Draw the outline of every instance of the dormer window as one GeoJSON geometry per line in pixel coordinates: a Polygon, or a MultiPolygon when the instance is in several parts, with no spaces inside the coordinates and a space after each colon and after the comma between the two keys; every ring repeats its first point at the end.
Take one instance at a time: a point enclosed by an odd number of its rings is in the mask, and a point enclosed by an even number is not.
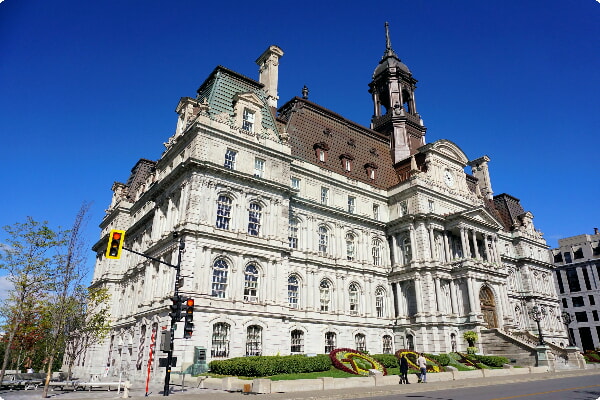
{"type": "Polygon", "coordinates": [[[372,163],[368,163],[364,165],[366,172],[370,180],[375,180],[376,176],[376,171],[378,168],[378,166],[376,164],[372,163]]]}
{"type": "Polygon", "coordinates": [[[318,161],[324,163],[327,161],[327,153],[329,150],[329,146],[324,142],[320,142],[313,145],[313,149],[315,150],[315,154],[317,158],[318,161]]]}
{"type": "Polygon", "coordinates": [[[352,162],[354,159],[354,157],[352,155],[348,154],[342,154],[340,157],[344,171],[349,172],[352,170],[352,162]]]}
{"type": "Polygon", "coordinates": [[[255,117],[255,113],[248,109],[249,108],[244,108],[243,113],[242,129],[250,132],[254,132],[255,117]]]}

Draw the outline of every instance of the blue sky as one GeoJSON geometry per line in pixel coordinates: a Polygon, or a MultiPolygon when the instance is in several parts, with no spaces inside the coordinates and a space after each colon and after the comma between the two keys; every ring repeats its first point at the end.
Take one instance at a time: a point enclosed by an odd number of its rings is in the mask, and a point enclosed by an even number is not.
{"type": "MultiPolygon", "coordinates": [[[[258,72],[254,61],[271,43],[280,46],[285,52],[280,64],[280,105],[308,86],[311,100],[366,126],[371,118],[372,106],[367,84],[385,48],[384,21],[389,21],[393,48],[419,81],[415,101],[428,129],[426,142],[444,138],[457,143],[471,160],[488,154],[494,193],[510,193],[534,214],[536,227],[544,232],[550,247],[556,247],[558,238],[593,232],[593,227],[599,227],[598,138],[600,123],[600,4],[597,0],[416,1],[303,1],[299,2],[245,1],[212,2],[183,0],[175,2],[147,0],[143,1],[5,0],[0,3],[0,123],[3,194],[0,198],[0,226],[24,220],[28,215],[56,226],[70,226],[83,200],[93,202],[91,221],[86,231],[90,246],[99,238],[98,226],[110,201],[112,181],[125,181],[138,158],[158,159],[164,149],[162,144],[174,132],[176,120],[175,108],[181,96],[191,96],[215,66],[220,64],[257,80],[258,72]]],[[[93,265],[93,254],[90,249],[90,269],[93,265]]]]}

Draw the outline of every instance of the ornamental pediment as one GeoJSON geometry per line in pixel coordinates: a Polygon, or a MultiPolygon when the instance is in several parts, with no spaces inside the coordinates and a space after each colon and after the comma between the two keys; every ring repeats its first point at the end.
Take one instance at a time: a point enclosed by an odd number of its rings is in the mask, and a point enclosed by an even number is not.
{"type": "Polygon", "coordinates": [[[449,220],[463,221],[467,222],[467,221],[471,224],[476,224],[486,226],[493,230],[499,230],[503,229],[502,224],[487,210],[483,206],[475,208],[456,213],[448,217],[449,220]]]}
{"type": "Polygon", "coordinates": [[[234,102],[242,101],[248,103],[252,104],[258,108],[262,108],[264,105],[261,99],[255,94],[251,92],[246,92],[244,93],[237,93],[234,97],[234,102]]]}
{"type": "Polygon", "coordinates": [[[462,150],[454,143],[445,139],[441,139],[426,145],[419,148],[419,152],[424,153],[435,153],[446,158],[460,163],[463,168],[468,164],[468,158],[462,150]]]}

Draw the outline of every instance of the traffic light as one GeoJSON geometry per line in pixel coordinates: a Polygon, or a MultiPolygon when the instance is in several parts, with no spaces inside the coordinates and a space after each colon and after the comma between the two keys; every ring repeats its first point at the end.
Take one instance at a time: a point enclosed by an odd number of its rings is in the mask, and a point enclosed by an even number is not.
{"type": "Polygon", "coordinates": [[[193,332],[194,326],[193,321],[194,303],[194,299],[188,297],[183,304],[182,309],[184,316],[184,338],[187,339],[191,338],[193,332]]]}
{"type": "Polygon", "coordinates": [[[169,315],[172,319],[176,321],[180,321],[182,316],[181,314],[182,308],[182,297],[180,296],[174,296],[170,299],[172,300],[172,304],[170,306],[170,310],[169,315]]]}
{"type": "Polygon", "coordinates": [[[111,230],[109,236],[107,249],[106,253],[106,257],[112,259],[120,259],[121,253],[123,246],[125,234],[125,231],[121,230],[111,230]]]}

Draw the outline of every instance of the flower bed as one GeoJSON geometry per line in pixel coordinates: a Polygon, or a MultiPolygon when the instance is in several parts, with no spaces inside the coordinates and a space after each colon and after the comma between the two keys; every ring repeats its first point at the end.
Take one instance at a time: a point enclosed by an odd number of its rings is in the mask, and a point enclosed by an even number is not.
{"type": "Polygon", "coordinates": [[[387,370],[383,365],[373,358],[363,353],[353,349],[345,348],[340,348],[331,351],[329,355],[334,367],[343,371],[354,374],[368,376],[370,369],[375,369],[379,371],[384,375],[387,375],[387,370]]]}

